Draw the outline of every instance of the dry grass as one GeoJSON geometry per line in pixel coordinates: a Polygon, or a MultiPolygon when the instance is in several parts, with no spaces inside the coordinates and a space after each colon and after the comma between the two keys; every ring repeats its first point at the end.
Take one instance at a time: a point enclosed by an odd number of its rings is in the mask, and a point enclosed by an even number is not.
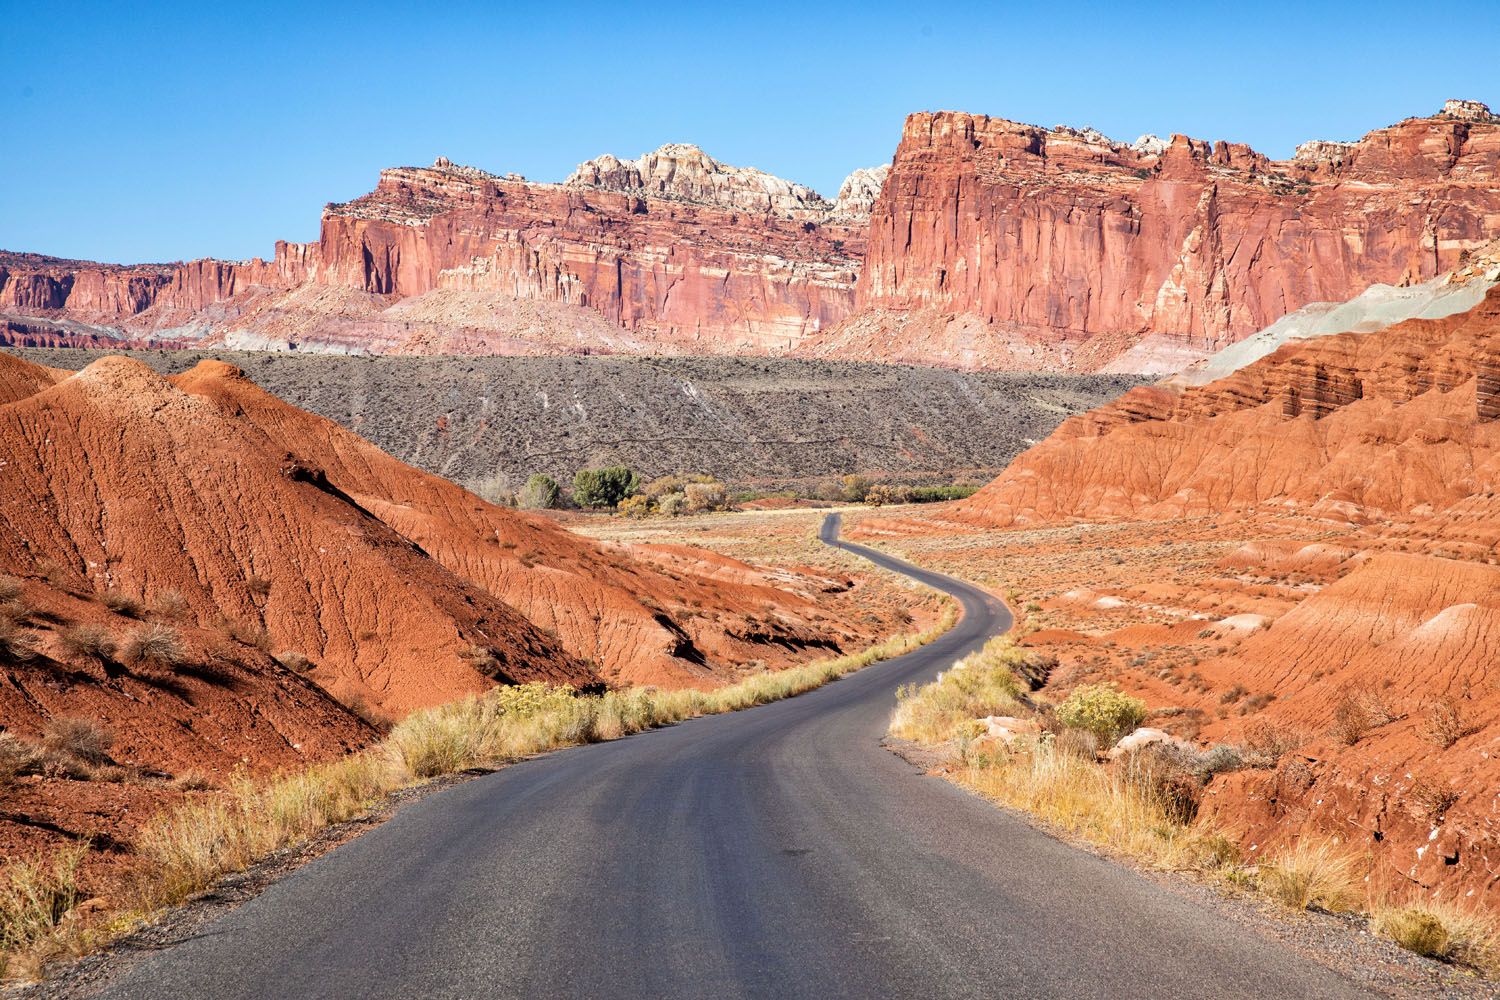
{"type": "Polygon", "coordinates": [[[1500,927],[1492,916],[1448,903],[1428,900],[1409,904],[1376,906],[1371,918],[1371,925],[1377,933],[1389,938],[1408,950],[1428,957],[1465,964],[1490,975],[1500,974],[1500,927]]]}
{"type": "MultiPolygon", "coordinates": [[[[1155,867],[1198,872],[1235,887],[1255,891],[1293,910],[1369,911],[1373,929],[1420,954],[1464,964],[1489,975],[1500,974],[1500,924],[1483,912],[1427,900],[1405,904],[1371,903],[1366,878],[1369,860],[1330,840],[1304,838],[1256,867],[1245,867],[1236,842],[1196,819],[1181,797],[1185,781],[1203,761],[1185,763],[1159,748],[1148,748],[1106,767],[1095,760],[1093,740],[1087,730],[1071,729],[1015,739],[1010,744],[975,736],[972,720],[1005,697],[1002,667],[992,665],[988,671],[949,670],[930,685],[903,692],[891,732],[932,746],[952,742],[956,749],[951,779],[996,802],[1026,812],[1053,829],[1108,851],[1155,867]],[[987,672],[1001,675],[1000,687],[987,691],[980,683],[987,672]],[[1086,746],[1075,750],[1068,744],[1069,736],[1087,737],[1086,746]],[[983,692],[970,701],[960,696],[964,689],[983,692]]],[[[1305,737],[1298,732],[1278,730],[1262,734],[1250,752],[1273,760],[1305,737]]],[[[1362,720],[1373,723],[1381,715],[1360,704],[1362,720]]],[[[1451,805],[1451,789],[1437,800],[1451,805]]],[[[1214,758],[1217,747],[1199,757],[1214,758]]]]}
{"type": "Polygon", "coordinates": [[[19,598],[23,591],[23,584],[18,578],[5,574],[0,574],[0,603],[8,602],[19,598]]]}
{"type": "Polygon", "coordinates": [[[100,725],[90,720],[78,718],[58,718],[48,721],[43,730],[42,746],[48,753],[71,757],[90,765],[101,765],[109,762],[109,752],[113,745],[113,736],[100,725]]]}
{"type": "Polygon", "coordinates": [[[154,623],[147,623],[138,627],[129,637],[122,648],[123,658],[129,663],[155,666],[161,668],[171,668],[181,665],[186,659],[186,653],[179,632],[170,626],[154,623]]]}
{"type": "Polygon", "coordinates": [[[1419,731],[1424,739],[1443,749],[1450,748],[1461,739],[1478,732],[1481,727],[1468,718],[1460,700],[1451,696],[1443,696],[1435,699],[1426,706],[1422,725],[1419,731]]]}
{"type": "Polygon", "coordinates": [[[65,654],[71,657],[82,659],[90,659],[100,662],[111,660],[115,654],[117,644],[109,631],[99,626],[85,624],[64,630],[59,637],[61,646],[65,654]]]}
{"type": "Polygon", "coordinates": [[[1394,721],[1397,717],[1387,705],[1382,695],[1371,687],[1343,689],[1334,707],[1331,734],[1338,742],[1346,746],[1352,746],[1358,743],[1372,730],[1394,721]]]}
{"type": "Polygon", "coordinates": [[[372,801],[403,783],[384,754],[361,753],[259,786],[245,779],[235,783],[226,794],[187,804],[156,817],[143,830],[136,845],[143,862],[135,888],[135,904],[144,914],[181,900],[208,887],[222,874],[242,870],[274,850],[302,840],[331,824],[347,820],[365,810],[372,801]]]}
{"type": "Polygon", "coordinates": [[[1358,908],[1364,896],[1360,862],[1343,847],[1329,840],[1300,839],[1295,845],[1281,852],[1260,867],[1258,882],[1265,894],[1288,908],[1302,910],[1316,907],[1329,912],[1347,912],[1358,908]]]}
{"type": "Polygon", "coordinates": [[[78,844],[65,847],[50,854],[11,861],[0,876],[0,964],[0,974],[9,974],[15,958],[42,944],[54,943],[68,913],[81,899],[78,883],[78,870],[87,850],[87,845],[78,844]]]}
{"type": "Polygon", "coordinates": [[[1203,836],[1181,820],[1155,792],[1146,775],[1134,773],[1128,768],[1107,768],[1058,747],[1052,739],[1046,738],[1026,745],[977,754],[973,763],[957,774],[957,780],[987,798],[1031,814],[1049,826],[1101,848],[1163,868],[1197,867],[1201,857],[1218,857],[1217,848],[1203,846],[1203,836]]]}
{"type": "Polygon", "coordinates": [[[300,652],[288,650],[275,654],[274,659],[284,668],[298,674],[308,674],[314,666],[311,660],[300,652]]]}
{"type": "Polygon", "coordinates": [[[166,590],[157,594],[152,603],[154,611],[163,617],[177,619],[184,617],[188,614],[190,608],[186,600],[178,590],[166,590]]]}
{"type": "Polygon", "coordinates": [[[15,616],[0,614],[0,660],[18,663],[28,661],[35,655],[37,646],[33,635],[15,616]]]}
{"type": "Polygon", "coordinates": [[[106,591],[101,597],[101,601],[107,609],[115,613],[132,618],[141,618],[145,612],[145,607],[142,601],[122,591],[112,589],[106,591]]]}
{"type": "Polygon", "coordinates": [[[897,691],[897,705],[892,719],[891,732],[898,737],[931,744],[940,743],[965,731],[974,720],[993,715],[1013,715],[1021,711],[1022,686],[1016,675],[1027,654],[1007,636],[992,640],[980,651],[965,657],[931,683],[923,686],[909,685],[897,691]]]}
{"type": "MultiPolygon", "coordinates": [[[[224,874],[241,870],[276,850],[305,840],[328,826],[355,817],[384,795],[415,782],[565,746],[613,738],[697,716],[759,705],[810,689],[874,662],[897,656],[934,639],[952,626],[957,617],[950,603],[940,623],[920,635],[897,637],[856,654],[753,676],[713,692],[634,689],[579,696],[570,689],[534,684],[498,688],[482,696],[416,713],[399,723],[381,743],[346,758],[259,784],[243,778],[224,791],[200,796],[149,820],[137,840],[138,864],[129,901],[73,950],[98,944],[139,924],[158,911],[203,890],[224,874]]],[[[12,968],[35,969],[38,957],[57,953],[64,935],[58,922],[71,900],[51,923],[35,922],[36,933],[8,939],[2,959],[12,968]]],[[[58,726],[54,742],[68,754],[107,755],[107,733],[74,720],[58,726]]],[[[30,766],[35,757],[21,741],[8,742],[0,733],[0,771],[8,752],[19,767],[30,766]]],[[[187,773],[175,782],[180,791],[197,790],[208,782],[187,773]]],[[[76,944],[83,930],[68,930],[76,944]]]]}

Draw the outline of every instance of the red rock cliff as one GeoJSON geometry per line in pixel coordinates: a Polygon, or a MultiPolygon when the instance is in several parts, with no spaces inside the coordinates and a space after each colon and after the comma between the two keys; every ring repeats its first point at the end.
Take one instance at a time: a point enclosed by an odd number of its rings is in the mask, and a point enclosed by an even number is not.
{"type": "MultiPolygon", "coordinates": [[[[1086,367],[1104,362],[1121,347],[1148,333],[1167,334],[1208,350],[1226,345],[1311,302],[1346,300],[1374,282],[1399,283],[1429,279],[1455,266],[1461,253],[1500,231],[1500,123],[1482,107],[1452,102],[1445,112],[1372,132],[1357,143],[1306,143],[1291,161],[1275,162],[1243,145],[1148,137],[1127,146],[1090,131],[1041,128],[983,116],[948,112],[910,115],[892,169],[873,213],[858,297],[861,310],[958,314],[1044,342],[1067,341],[1086,367]]],[[[950,347],[940,336],[930,345],[934,362],[950,347]]]]}

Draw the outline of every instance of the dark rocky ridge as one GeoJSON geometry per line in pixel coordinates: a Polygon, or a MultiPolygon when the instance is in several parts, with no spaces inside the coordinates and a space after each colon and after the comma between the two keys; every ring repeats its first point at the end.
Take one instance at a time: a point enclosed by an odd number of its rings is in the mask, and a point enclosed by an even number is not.
{"type": "MultiPolygon", "coordinates": [[[[776,486],[853,472],[882,474],[903,482],[985,481],[1006,466],[1017,453],[1049,434],[1065,417],[1109,401],[1142,381],[1136,377],[963,372],[910,366],[772,359],[575,357],[549,358],[340,356],[208,351],[125,351],[166,374],[184,370],[208,356],[243,367],[258,384],[289,402],[334,420],[407,462],[474,488],[514,489],[533,471],[567,479],[581,466],[621,461],[649,477],[679,471],[707,471],[737,486],[776,486]]],[[[12,353],[54,367],[79,368],[108,351],[19,348],[12,353]]]]}

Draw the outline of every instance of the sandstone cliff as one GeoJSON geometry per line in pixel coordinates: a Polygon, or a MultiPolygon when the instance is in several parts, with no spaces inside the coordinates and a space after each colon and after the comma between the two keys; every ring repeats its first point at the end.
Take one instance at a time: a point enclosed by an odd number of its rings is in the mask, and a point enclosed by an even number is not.
{"type": "Polygon", "coordinates": [[[924,112],[908,118],[892,166],[854,171],[832,203],[805,186],[716,160],[693,145],[669,145],[630,161],[607,155],[581,165],[564,184],[540,184],[450,163],[385,170],[370,195],[326,207],[317,243],[278,243],[270,260],[120,267],[13,254],[0,256],[0,341],[33,345],[167,342],[237,347],[409,353],[781,353],[984,368],[1176,370],[1312,303],[1344,301],[1377,283],[1400,286],[1431,280],[1500,232],[1500,122],[1477,102],[1449,102],[1441,113],[1376,130],[1356,142],[1305,142],[1290,161],[1274,161],[1242,144],[1147,136],[1126,145],[1090,129],[1044,128],[974,114],[924,112]]]}
{"type": "Polygon", "coordinates": [[[1480,104],[1451,101],[1443,112],[1375,131],[1355,143],[1306,143],[1292,160],[1276,162],[1244,145],[1173,136],[1167,144],[1148,136],[1128,146],[1089,130],[1049,129],[978,115],[944,112],[911,115],[869,227],[867,256],[858,287],[859,319],[811,341],[804,349],[825,356],[873,353],[891,341],[899,360],[990,366],[1098,368],[1143,337],[1157,334],[1202,355],[1226,345],[1309,303],[1346,300],[1376,282],[1398,285],[1431,279],[1456,266],[1462,253],[1495,237],[1500,229],[1500,125],[1480,104]]]}
{"type": "Polygon", "coordinates": [[[582,165],[565,184],[536,184],[438,160],[432,167],[387,169],[370,195],[326,207],[316,244],[277,243],[272,260],[119,267],[12,253],[0,257],[0,342],[37,346],[161,343],[404,353],[766,353],[781,350],[849,315],[873,180],[862,175],[841,204],[830,203],[810,189],[750,168],[728,167],[692,146],[673,145],[629,162],[606,156],[582,165]]]}

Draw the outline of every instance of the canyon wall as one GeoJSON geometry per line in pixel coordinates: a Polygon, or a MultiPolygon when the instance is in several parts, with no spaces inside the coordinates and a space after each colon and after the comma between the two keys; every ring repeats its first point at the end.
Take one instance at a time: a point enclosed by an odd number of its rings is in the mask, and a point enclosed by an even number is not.
{"type": "Polygon", "coordinates": [[[1346,300],[1375,283],[1403,285],[1430,279],[1500,233],[1500,120],[1474,102],[1450,102],[1440,113],[1373,131],[1357,142],[1306,142],[1291,161],[1274,161],[1242,144],[1147,136],[1127,145],[1087,129],[1047,128],[953,111],[910,115],[892,165],[853,172],[835,200],[762,171],[726,165],[691,145],[671,144],[633,160],[605,156],[583,163],[563,184],[542,184],[449,163],[385,170],[371,194],[325,208],[317,243],[278,243],[271,259],[123,267],[0,253],[0,343],[97,345],[101,338],[232,347],[416,353],[550,354],[592,352],[679,354],[801,354],[834,359],[915,362],[957,367],[1082,370],[1132,364],[1173,371],[1313,302],[1346,300]]]}
{"type": "Polygon", "coordinates": [[[723,165],[693,146],[671,145],[633,161],[604,157],[581,165],[565,184],[539,184],[456,165],[441,157],[432,167],[386,169],[371,194],[325,208],[316,244],[278,243],[271,261],[197,261],[176,265],[113,266],[19,254],[0,254],[0,311],[10,324],[8,342],[31,346],[98,343],[98,326],[118,329],[127,341],[158,340],[419,353],[456,349],[479,353],[555,353],[583,349],[662,353],[766,353],[781,350],[850,314],[874,172],[860,172],[837,202],[758,170],[723,165]]]}
{"type": "Polygon", "coordinates": [[[882,341],[893,342],[904,360],[990,364],[1012,360],[1049,367],[1097,367],[1141,338],[1154,335],[1210,353],[1311,302],[1346,300],[1373,283],[1405,284],[1432,278],[1457,265],[1462,254],[1500,232],[1500,122],[1481,104],[1451,101],[1442,112],[1372,132],[1356,143],[1304,143],[1292,160],[1276,162],[1240,144],[1147,136],[1128,146],[1089,130],[1049,129],[978,115],[945,112],[910,115],[890,174],[873,212],[857,298],[863,322],[828,338],[834,352],[872,350],[882,341]]]}

